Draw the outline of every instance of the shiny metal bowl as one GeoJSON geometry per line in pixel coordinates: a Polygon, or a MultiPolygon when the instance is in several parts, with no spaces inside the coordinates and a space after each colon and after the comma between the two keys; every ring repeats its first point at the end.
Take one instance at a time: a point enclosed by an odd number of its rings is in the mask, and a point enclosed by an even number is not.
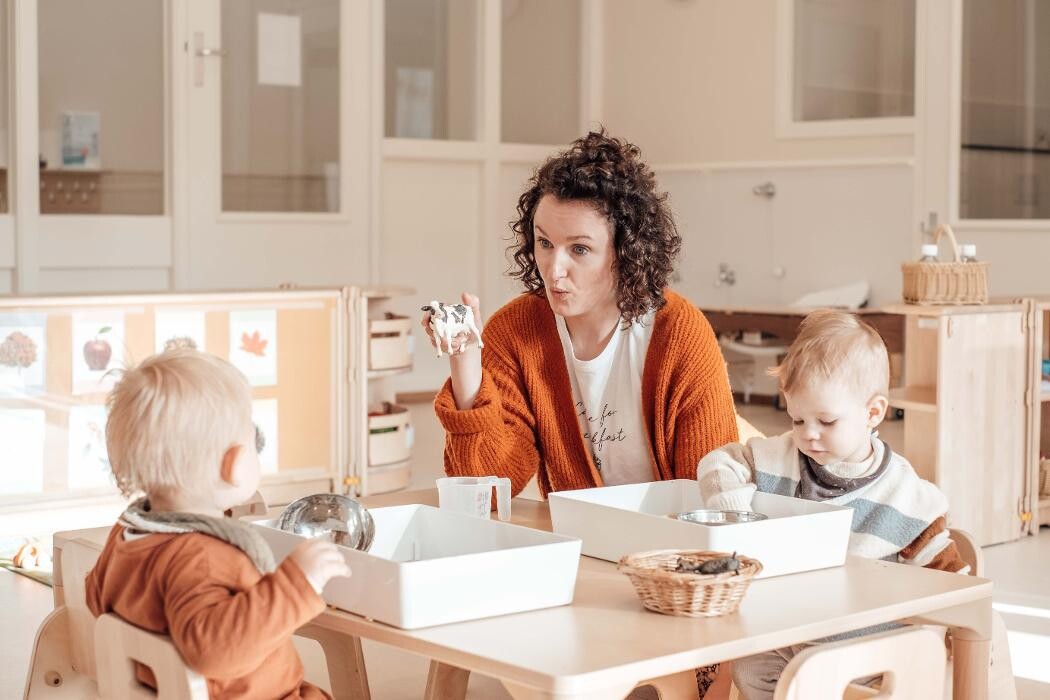
{"type": "Polygon", "coordinates": [[[764,514],[749,511],[704,509],[700,509],[678,513],[672,516],[679,520],[700,524],[717,526],[747,522],[754,522],[764,520],[768,517],[764,514]]]}
{"type": "Polygon", "coordinates": [[[339,545],[364,551],[369,549],[373,541],[375,530],[373,518],[366,508],[353,498],[342,494],[325,494],[308,495],[295,501],[286,508],[277,521],[279,529],[307,537],[324,537],[339,545]]]}

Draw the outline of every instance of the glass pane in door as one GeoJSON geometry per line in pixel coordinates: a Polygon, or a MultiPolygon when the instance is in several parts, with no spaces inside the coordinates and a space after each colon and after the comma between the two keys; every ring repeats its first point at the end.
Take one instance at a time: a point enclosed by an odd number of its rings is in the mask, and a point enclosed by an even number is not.
{"type": "Polygon", "coordinates": [[[960,217],[965,219],[1050,219],[1050,40],[1050,3],[1021,0],[966,0],[963,5],[961,139],[960,170],[960,217]]]}
{"type": "Polygon", "coordinates": [[[795,0],[794,33],[794,86],[793,115],[795,121],[811,121],[910,116],[914,114],[915,36],[915,0],[795,0]]]}
{"type": "Polygon", "coordinates": [[[579,120],[581,77],[581,4],[579,0],[504,0],[502,7],[501,141],[505,143],[565,144],[579,136],[579,120]]]}
{"type": "Polygon", "coordinates": [[[473,140],[477,138],[477,97],[479,14],[477,0],[386,0],[384,7],[385,43],[385,136],[392,138],[411,138],[449,140],[473,140]]]}
{"type": "Polygon", "coordinates": [[[340,0],[222,0],[222,98],[222,210],[228,212],[340,212],[340,0]]]}
{"type": "Polygon", "coordinates": [[[39,129],[40,157],[40,208],[42,214],[101,214],[158,215],[165,212],[165,25],[163,0],[96,0],[70,3],[63,0],[38,0],[39,129]]]}
{"type": "Polygon", "coordinates": [[[9,153],[10,147],[8,109],[9,102],[8,97],[9,90],[8,73],[8,15],[6,3],[0,5],[0,213],[10,212],[9,201],[8,174],[11,160],[9,153]]]}

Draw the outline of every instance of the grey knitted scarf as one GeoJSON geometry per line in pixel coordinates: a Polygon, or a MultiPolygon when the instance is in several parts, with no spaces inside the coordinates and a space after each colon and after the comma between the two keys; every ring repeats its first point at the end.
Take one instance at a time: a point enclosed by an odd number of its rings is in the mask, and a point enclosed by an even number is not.
{"type": "Polygon", "coordinates": [[[811,458],[799,451],[800,478],[795,497],[813,501],[822,501],[841,496],[858,489],[878,479],[886,470],[893,455],[892,449],[882,440],[884,450],[883,459],[874,473],[860,478],[845,478],[835,475],[811,458]]]}
{"type": "Polygon", "coordinates": [[[180,512],[157,512],[151,511],[147,498],[142,498],[130,504],[120,517],[118,523],[133,533],[151,533],[174,534],[197,532],[217,538],[243,551],[252,561],[261,574],[272,573],[276,568],[273,554],[268,544],[257,532],[248,525],[230,518],[219,518],[192,513],[180,512]]]}

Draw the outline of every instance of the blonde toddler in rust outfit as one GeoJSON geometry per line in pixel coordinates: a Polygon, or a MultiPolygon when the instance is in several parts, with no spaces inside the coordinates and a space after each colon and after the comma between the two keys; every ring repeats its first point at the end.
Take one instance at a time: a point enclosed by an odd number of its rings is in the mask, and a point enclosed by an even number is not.
{"type": "MultiPolygon", "coordinates": [[[[108,398],[107,445],[114,475],[124,495],[145,494],[128,508],[111,531],[99,560],[86,579],[87,605],[95,616],[110,612],[145,630],[170,636],[187,666],[205,676],[211,699],[258,698],[326,698],[328,694],[303,680],[303,667],[290,638],[294,631],[326,608],[320,592],[329,579],[351,573],[335,544],[321,540],[304,541],[277,567],[265,541],[248,525],[223,517],[224,511],[247,500],[259,487],[260,469],[251,414],[251,392],[246,380],[229,362],[192,350],[175,350],[152,357],[126,373],[108,398]]],[[[137,665],[137,676],[146,686],[157,687],[148,667],[137,665]]]]}

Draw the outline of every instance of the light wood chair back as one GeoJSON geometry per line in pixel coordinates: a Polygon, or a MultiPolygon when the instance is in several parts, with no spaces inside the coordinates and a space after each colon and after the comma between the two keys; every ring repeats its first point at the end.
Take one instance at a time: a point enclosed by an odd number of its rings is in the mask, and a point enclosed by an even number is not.
{"type": "Polygon", "coordinates": [[[208,700],[206,679],[187,668],[176,648],[168,637],[148,632],[132,625],[111,614],[104,614],[96,620],[94,633],[98,690],[101,700],[208,700]],[[150,667],[157,683],[157,693],[137,682],[135,670],[135,660],[150,667]]]}
{"type": "Polygon", "coordinates": [[[964,530],[956,528],[949,528],[948,532],[951,538],[955,543],[961,559],[970,565],[969,574],[975,576],[983,576],[984,570],[984,563],[983,550],[978,546],[976,541],[972,535],[964,530]]]}
{"type": "Polygon", "coordinates": [[[792,659],[784,669],[774,695],[774,700],[821,700],[842,697],[854,679],[880,674],[884,676],[877,697],[894,698],[943,698],[946,664],[943,640],[931,631],[920,628],[907,628],[845,641],[814,646],[803,651],[792,659]]]}
{"type": "Polygon", "coordinates": [[[739,442],[744,444],[750,439],[756,437],[764,437],[766,435],[737,413],[736,418],[736,423],[738,428],[739,442]]]}
{"type": "Polygon", "coordinates": [[[228,517],[235,519],[239,519],[250,516],[257,516],[262,517],[266,515],[268,507],[262,494],[257,490],[245,503],[232,507],[228,512],[228,517]]]}

